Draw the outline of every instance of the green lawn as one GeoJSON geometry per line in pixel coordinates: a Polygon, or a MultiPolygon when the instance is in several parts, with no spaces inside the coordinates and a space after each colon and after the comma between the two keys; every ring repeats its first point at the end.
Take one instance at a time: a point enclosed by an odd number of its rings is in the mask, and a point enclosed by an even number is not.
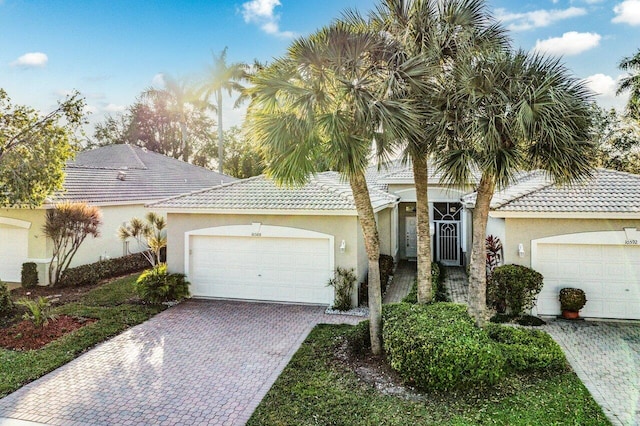
{"type": "Polygon", "coordinates": [[[311,333],[261,403],[249,421],[249,425],[482,425],[606,425],[610,424],[599,407],[573,372],[567,372],[525,381],[514,377],[502,383],[498,391],[486,392],[480,395],[467,393],[430,395],[427,401],[413,402],[396,397],[383,395],[370,386],[359,382],[355,374],[333,358],[333,346],[349,332],[351,326],[319,325],[311,333]]]}
{"type": "Polygon", "coordinates": [[[95,289],[85,295],[80,302],[64,305],[55,309],[54,313],[96,318],[97,321],[63,337],[38,350],[20,352],[7,350],[0,348],[0,397],[5,396],[26,384],[70,361],[86,350],[132,326],[143,322],[164,309],[163,306],[132,304],[127,302],[135,296],[133,284],[138,276],[134,275],[113,281],[95,289]]]}

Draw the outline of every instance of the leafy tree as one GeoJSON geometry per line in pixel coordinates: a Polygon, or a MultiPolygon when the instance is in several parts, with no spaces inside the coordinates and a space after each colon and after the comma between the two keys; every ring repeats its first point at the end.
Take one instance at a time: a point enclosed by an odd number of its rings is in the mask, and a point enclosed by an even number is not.
{"type": "Polygon", "coordinates": [[[414,132],[404,143],[404,158],[411,158],[416,189],[417,249],[418,272],[417,277],[418,300],[421,304],[432,301],[431,270],[431,245],[429,227],[428,180],[427,159],[435,150],[434,146],[442,120],[456,121],[457,110],[453,108],[446,110],[447,116],[434,116],[433,110],[455,103],[455,80],[451,77],[457,64],[472,61],[483,54],[504,48],[507,42],[504,30],[490,17],[483,0],[425,0],[419,1],[383,0],[371,22],[374,28],[391,35],[397,42],[400,60],[422,60],[428,72],[423,78],[432,86],[425,92],[422,86],[409,85],[406,93],[422,106],[416,111],[421,113],[421,125],[415,127],[414,132]]]}
{"type": "Polygon", "coordinates": [[[153,212],[149,212],[145,217],[145,221],[135,217],[131,219],[129,223],[120,227],[118,231],[119,238],[123,241],[133,238],[137,243],[138,247],[151,266],[155,266],[161,263],[161,250],[167,245],[166,230],[166,220],[161,216],[153,212]]]}
{"type": "Polygon", "coordinates": [[[290,47],[286,56],[275,61],[252,78],[253,87],[249,91],[252,100],[248,110],[249,133],[263,147],[268,173],[279,183],[293,185],[304,183],[318,168],[322,157],[333,170],[339,171],[350,184],[360,224],[363,232],[368,259],[370,330],[373,353],[381,353],[381,293],[379,263],[379,239],[374,214],[364,173],[371,155],[371,146],[374,139],[380,144],[408,135],[411,127],[419,125],[411,105],[403,99],[395,97],[398,87],[410,76],[405,63],[397,68],[393,49],[382,33],[337,22],[308,37],[297,40],[290,47]]]}
{"type": "Polygon", "coordinates": [[[619,68],[630,73],[628,76],[623,78],[619,83],[617,91],[617,96],[624,92],[629,91],[630,95],[626,108],[626,112],[628,116],[636,120],[640,121],[640,48],[633,56],[623,58],[619,64],[619,68]]]}
{"type": "Polygon", "coordinates": [[[13,105],[6,92],[0,88],[0,206],[24,205],[33,207],[41,205],[50,194],[61,188],[63,183],[65,162],[71,159],[80,143],[75,133],[84,122],[83,114],[84,102],[77,92],[69,96],[52,111],[44,115],[27,106],[13,105]]]}
{"type": "Polygon", "coordinates": [[[447,108],[456,108],[456,120],[450,119],[448,114],[435,114],[443,117],[438,143],[442,153],[435,158],[438,167],[450,183],[461,185],[469,183],[474,173],[479,172],[480,178],[476,191],[476,200],[473,212],[473,238],[470,268],[470,291],[469,310],[479,327],[485,323],[486,300],[485,237],[490,203],[496,189],[504,188],[514,181],[519,170],[542,169],[559,184],[568,183],[590,176],[593,162],[593,144],[589,142],[591,118],[589,92],[584,83],[569,75],[564,66],[557,60],[520,52],[507,52],[456,65],[453,77],[456,82],[456,101],[447,108]]]}
{"type": "MultiPolygon", "coordinates": [[[[224,132],[224,147],[223,152],[224,164],[223,171],[225,174],[239,178],[246,178],[262,174],[264,168],[264,164],[258,146],[249,138],[236,126],[234,126],[224,132]]],[[[211,158],[217,157],[217,145],[214,140],[209,140],[205,146],[199,151],[194,158],[193,163],[203,167],[209,167],[211,158]]]]}
{"type": "Polygon", "coordinates": [[[606,111],[593,104],[594,122],[592,128],[594,142],[598,149],[596,166],[633,173],[640,174],[640,124],[629,117],[622,116],[614,110],[606,111]]]}
{"type": "Polygon", "coordinates": [[[213,104],[217,114],[218,136],[218,157],[219,161],[218,168],[219,172],[223,174],[223,145],[224,139],[222,109],[223,105],[222,94],[226,91],[230,97],[235,92],[242,92],[245,88],[239,83],[248,77],[247,72],[247,65],[243,63],[235,63],[227,64],[227,48],[225,47],[218,55],[212,54],[213,60],[213,64],[208,67],[206,77],[200,89],[206,103],[213,95],[214,99],[213,104]]]}
{"type": "Polygon", "coordinates": [[[64,202],[56,205],[53,209],[47,210],[43,227],[43,234],[52,241],[53,251],[52,261],[49,266],[48,272],[50,285],[56,285],[64,272],[69,266],[74,256],[87,236],[97,237],[100,235],[99,228],[102,223],[102,216],[99,208],[82,203],[64,202]]]}

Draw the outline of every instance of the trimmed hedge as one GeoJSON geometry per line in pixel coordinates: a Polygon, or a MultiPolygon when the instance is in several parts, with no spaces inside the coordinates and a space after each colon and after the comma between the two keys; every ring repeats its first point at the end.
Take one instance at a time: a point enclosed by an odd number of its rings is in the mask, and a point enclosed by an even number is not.
{"type": "Polygon", "coordinates": [[[38,277],[37,264],[33,262],[27,262],[22,264],[21,275],[21,284],[23,288],[31,288],[35,287],[38,283],[38,277]]]}
{"type": "Polygon", "coordinates": [[[510,309],[510,313],[516,315],[520,315],[526,310],[531,310],[535,303],[535,298],[541,290],[543,285],[543,276],[533,269],[520,265],[510,264],[512,265],[505,265],[495,268],[487,285],[487,299],[488,303],[496,307],[500,313],[505,307],[510,309]]]}
{"type": "Polygon", "coordinates": [[[566,359],[562,350],[558,344],[552,339],[550,335],[543,331],[526,329],[495,324],[488,324],[485,328],[488,335],[500,348],[506,360],[507,365],[510,370],[526,372],[532,371],[551,370],[559,371],[565,369],[567,365],[566,359]]]}
{"type": "Polygon", "coordinates": [[[150,266],[149,263],[141,253],[137,253],[131,255],[105,260],[90,264],[67,269],[62,275],[60,282],[55,285],[62,287],[71,287],[89,285],[95,284],[101,280],[120,276],[141,271],[150,266]]]}
{"type": "Polygon", "coordinates": [[[467,313],[465,306],[451,303],[438,303],[423,305],[401,303],[383,306],[383,339],[385,352],[392,368],[398,372],[405,382],[423,390],[446,390],[458,388],[480,388],[495,384],[503,376],[505,369],[505,360],[499,347],[492,342],[484,331],[475,327],[473,321],[467,313]]]}

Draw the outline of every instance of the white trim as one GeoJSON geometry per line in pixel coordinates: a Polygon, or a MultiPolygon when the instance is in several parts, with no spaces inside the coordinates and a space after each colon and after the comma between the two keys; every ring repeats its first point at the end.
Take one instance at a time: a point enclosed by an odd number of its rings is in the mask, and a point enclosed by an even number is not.
{"type": "Polygon", "coordinates": [[[222,226],[193,230],[185,232],[184,247],[184,272],[188,280],[190,271],[190,236],[216,236],[237,237],[260,238],[291,238],[314,239],[326,239],[329,251],[329,273],[333,276],[335,265],[335,249],[334,245],[335,239],[333,235],[298,228],[278,226],[264,225],[256,226],[256,223],[245,225],[234,225],[222,226]],[[253,234],[258,226],[260,235],[253,234]]]}
{"type": "Polygon", "coordinates": [[[30,229],[32,224],[30,222],[18,219],[5,217],[0,216],[0,225],[5,225],[12,226],[25,229],[30,229]]]}
{"type": "Polygon", "coordinates": [[[47,264],[53,262],[53,258],[27,258],[25,262],[30,262],[42,264],[47,264]]]}
{"type": "Polygon", "coordinates": [[[630,213],[598,212],[520,212],[491,210],[489,215],[496,218],[555,218],[578,219],[640,219],[640,212],[630,213]]]}
{"type": "MultiPolygon", "coordinates": [[[[442,190],[448,194],[451,194],[451,198],[429,198],[429,204],[441,202],[459,202],[460,198],[469,192],[453,188],[441,187],[429,186],[428,190],[432,189],[435,190],[442,190]]],[[[400,198],[399,202],[406,203],[415,203],[417,200],[415,187],[410,187],[412,188],[407,188],[396,191],[390,189],[387,191],[391,194],[396,195],[400,198]],[[405,198],[402,194],[406,194],[410,195],[405,198]]]]}

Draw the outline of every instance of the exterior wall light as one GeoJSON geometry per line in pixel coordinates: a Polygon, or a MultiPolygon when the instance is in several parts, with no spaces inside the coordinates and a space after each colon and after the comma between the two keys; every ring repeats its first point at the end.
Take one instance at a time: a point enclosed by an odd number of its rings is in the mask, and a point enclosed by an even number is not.
{"type": "Polygon", "coordinates": [[[525,254],[524,246],[521,242],[518,246],[518,256],[522,258],[523,256],[524,258],[525,254]]]}
{"type": "Polygon", "coordinates": [[[346,250],[346,241],[344,240],[342,240],[339,247],[341,253],[344,253],[346,250]]]}

